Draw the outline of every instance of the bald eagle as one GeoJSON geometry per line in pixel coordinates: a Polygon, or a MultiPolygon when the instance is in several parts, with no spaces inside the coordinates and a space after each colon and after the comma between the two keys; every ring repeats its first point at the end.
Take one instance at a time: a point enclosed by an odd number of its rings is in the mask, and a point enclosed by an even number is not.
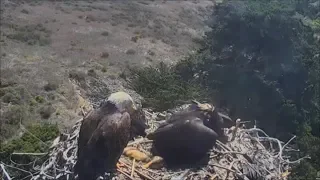
{"type": "Polygon", "coordinates": [[[193,164],[197,163],[204,158],[207,153],[214,145],[219,136],[223,136],[222,126],[223,122],[222,118],[219,115],[214,107],[209,104],[201,104],[196,101],[195,100],[188,111],[175,113],[164,123],[160,125],[156,131],[147,135],[147,138],[153,140],[153,152],[164,158],[164,160],[168,166],[185,165],[193,164]]]}
{"type": "Polygon", "coordinates": [[[138,129],[137,134],[144,134],[144,122],[136,116],[137,110],[138,110],[130,96],[124,92],[117,92],[110,95],[107,101],[101,104],[101,105],[98,109],[93,111],[86,116],[83,121],[80,128],[78,143],[77,162],[75,166],[75,174],[78,174],[79,180],[94,180],[106,172],[114,170],[121,155],[128,142],[132,137],[132,128],[138,129]],[[131,119],[130,114],[134,114],[137,118],[131,119]]]}

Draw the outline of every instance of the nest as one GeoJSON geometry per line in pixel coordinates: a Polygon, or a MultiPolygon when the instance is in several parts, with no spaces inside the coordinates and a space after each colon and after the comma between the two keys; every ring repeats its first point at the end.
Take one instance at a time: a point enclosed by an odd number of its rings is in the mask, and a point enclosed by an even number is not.
{"type": "MultiPolygon", "coordinates": [[[[250,128],[245,128],[243,123],[238,119],[235,126],[225,129],[225,134],[228,139],[226,143],[217,142],[216,146],[210,151],[210,158],[208,164],[202,167],[193,167],[185,169],[168,169],[165,167],[158,169],[147,169],[143,167],[144,163],[133,160],[123,154],[119,161],[125,166],[119,169],[112,179],[141,179],[154,180],[158,179],[169,180],[179,180],[186,179],[190,180],[205,179],[221,179],[225,180],[230,179],[264,179],[268,180],[281,179],[286,179],[292,164],[300,162],[303,158],[291,162],[288,154],[294,150],[289,146],[290,142],[296,137],[291,138],[287,143],[282,142],[276,138],[270,137],[262,130],[256,127],[250,128]]],[[[63,134],[54,141],[48,153],[48,158],[36,172],[29,178],[33,180],[46,179],[74,179],[73,168],[77,160],[77,141],[82,119],[73,126],[68,134],[63,134]]],[[[160,121],[171,115],[167,112],[158,113],[145,109],[144,110],[149,127],[147,133],[153,132],[158,126],[160,121]]],[[[140,151],[152,157],[151,151],[152,141],[145,138],[140,137],[128,143],[128,147],[136,147],[140,151]]],[[[189,105],[185,105],[170,111],[171,112],[184,110],[189,105]]],[[[2,163],[1,166],[4,175],[10,179],[9,174],[5,171],[5,167],[2,163]]],[[[105,177],[101,177],[101,179],[110,179],[107,174],[105,177]]]]}

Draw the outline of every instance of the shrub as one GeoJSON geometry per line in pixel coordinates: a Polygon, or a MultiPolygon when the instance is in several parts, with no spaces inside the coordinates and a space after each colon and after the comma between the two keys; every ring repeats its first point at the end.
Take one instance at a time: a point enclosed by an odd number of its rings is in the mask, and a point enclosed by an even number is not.
{"type": "Polygon", "coordinates": [[[37,103],[38,102],[34,99],[31,99],[29,102],[30,107],[31,106],[35,106],[37,103]]]}
{"type": "Polygon", "coordinates": [[[6,93],[5,89],[1,88],[0,89],[0,97],[4,96],[6,93]]]}
{"type": "Polygon", "coordinates": [[[135,36],[131,38],[131,41],[136,42],[138,41],[139,37],[140,36],[135,36]]]}
{"type": "Polygon", "coordinates": [[[47,94],[48,101],[49,100],[51,100],[52,101],[56,99],[56,96],[54,92],[51,92],[47,94]]]}
{"type": "MultiPolygon", "coordinates": [[[[12,152],[16,152],[37,153],[46,152],[49,148],[51,144],[51,141],[55,139],[59,134],[59,130],[57,125],[47,124],[34,124],[36,125],[27,126],[26,128],[28,131],[23,134],[20,138],[16,138],[5,143],[0,144],[0,157],[1,161],[7,164],[11,164],[10,157],[15,162],[23,164],[27,164],[31,162],[35,161],[36,165],[40,165],[46,158],[36,160],[34,156],[11,156],[12,152]]],[[[17,179],[21,179],[27,175],[20,171],[15,171],[14,169],[10,169],[10,174],[15,176],[17,179]]],[[[24,169],[30,168],[29,170],[33,173],[32,164],[24,165],[24,169]]]]}
{"type": "Polygon", "coordinates": [[[69,78],[71,78],[77,80],[79,82],[85,82],[86,78],[86,74],[83,72],[75,70],[71,70],[69,73],[69,78]]]}
{"type": "Polygon", "coordinates": [[[4,96],[3,94],[2,101],[6,103],[11,103],[18,104],[20,102],[20,98],[19,95],[14,92],[10,92],[6,93],[4,96]]]}
{"type": "Polygon", "coordinates": [[[59,86],[56,82],[49,82],[44,86],[44,90],[47,91],[52,91],[56,90],[59,86]]]}
{"type": "Polygon", "coordinates": [[[109,57],[109,53],[107,52],[102,52],[100,55],[101,58],[108,58],[109,57]]]}
{"type": "Polygon", "coordinates": [[[24,86],[20,85],[18,86],[11,86],[5,87],[0,89],[0,97],[2,96],[1,100],[5,103],[20,104],[24,102],[27,102],[30,98],[31,97],[27,90],[26,90],[24,86]]]}
{"type": "Polygon", "coordinates": [[[137,92],[145,98],[145,106],[148,106],[160,111],[168,109],[185,102],[191,99],[204,99],[206,93],[207,93],[205,89],[201,88],[197,83],[191,80],[189,81],[183,81],[179,75],[174,71],[174,68],[167,65],[161,62],[155,67],[150,67],[139,69],[130,69],[131,77],[130,86],[137,92]]]}
{"type": "Polygon", "coordinates": [[[51,104],[47,104],[47,105],[42,106],[39,111],[39,113],[43,119],[48,119],[55,110],[51,104]]]}
{"type": "Polygon", "coordinates": [[[11,105],[8,110],[4,112],[3,116],[2,117],[4,121],[5,124],[16,125],[17,125],[21,122],[22,122],[28,118],[27,115],[28,117],[27,111],[27,107],[23,105],[11,105]]]}
{"type": "Polygon", "coordinates": [[[10,39],[16,40],[21,42],[26,43],[30,45],[34,45],[38,44],[42,46],[47,45],[51,43],[50,37],[51,31],[47,30],[42,24],[37,24],[35,25],[29,25],[21,27],[15,27],[15,32],[14,30],[12,34],[9,34],[6,36],[10,39]]]}
{"type": "Polygon", "coordinates": [[[35,97],[36,102],[40,103],[44,103],[45,101],[44,97],[39,95],[35,97]]]}
{"type": "Polygon", "coordinates": [[[148,50],[148,54],[151,56],[154,56],[155,54],[155,52],[151,50],[148,50]]]}
{"type": "Polygon", "coordinates": [[[89,76],[96,77],[97,75],[94,69],[92,69],[88,70],[88,73],[87,73],[89,76]]]}
{"type": "Polygon", "coordinates": [[[21,13],[28,14],[29,14],[29,11],[25,9],[23,9],[22,8],[21,13]]]}
{"type": "Polygon", "coordinates": [[[119,75],[120,78],[125,79],[127,78],[127,76],[126,72],[122,71],[119,75]]]}
{"type": "Polygon", "coordinates": [[[108,36],[109,34],[109,32],[105,31],[100,34],[103,36],[108,36]]]}
{"type": "Polygon", "coordinates": [[[311,27],[316,31],[320,31],[320,17],[316,18],[318,19],[316,19],[312,20],[311,24],[312,22],[311,26],[312,25],[311,27]]]}
{"type": "Polygon", "coordinates": [[[136,52],[136,51],[132,49],[128,49],[126,52],[126,54],[130,55],[134,55],[136,52]]]}
{"type": "Polygon", "coordinates": [[[104,67],[100,70],[105,73],[106,71],[107,73],[107,68],[105,67],[104,67]]]}

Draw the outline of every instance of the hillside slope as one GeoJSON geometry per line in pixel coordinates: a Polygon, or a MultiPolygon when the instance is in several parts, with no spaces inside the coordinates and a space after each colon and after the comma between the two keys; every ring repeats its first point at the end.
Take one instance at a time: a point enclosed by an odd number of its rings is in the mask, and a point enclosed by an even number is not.
{"type": "MultiPolygon", "coordinates": [[[[171,63],[176,61],[198,46],[202,36],[207,28],[204,22],[209,14],[213,5],[212,1],[82,1],[70,1],[66,2],[50,1],[7,1],[1,1],[1,87],[0,91],[1,99],[1,140],[6,139],[15,134],[19,123],[26,124],[37,122],[57,122],[61,128],[68,127],[78,118],[81,106],[88,107],[90,103],[86,100],[97,102],[108,95],[110,91],[125,89],[125,67],[150,65],[160,61],[171,63]]],[[[140,99],[138,95],[132,91],[128,90],[136,99],[140,99]]]]}

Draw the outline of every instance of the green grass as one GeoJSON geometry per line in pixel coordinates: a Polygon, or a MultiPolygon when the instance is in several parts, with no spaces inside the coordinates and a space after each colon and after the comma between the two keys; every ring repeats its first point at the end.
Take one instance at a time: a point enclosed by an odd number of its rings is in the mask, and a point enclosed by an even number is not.
{"type": "MultiPolygon", "coordinates": [[[[42,157],[38,157],[23,155],[12,155],[13,152],[34,153],[40,153],[47,152],[52,142],[59,134],[59,130],[57,125],[49,124],[33,124],[35,125],[27,126],[23,136],[15,138],[5,143],[0,144],[0,160],[6,164],[11,164],[13,160],[14,162],[22,164],[26,164],[22,168],[31,172],[34,172],[32,167],[33,163],[29,163],[34,161],[35,165],[40,165],[46,158],[42,157]]],[[[10,175],[18,179],[21,179],[29,175],[22,172],[15,169],[8,169],[10,175]]]]}
{"type": "MultiPolygon", "coordinates": [[[[49,124],[34,124],[36,125],[27,126],[26,128],[28,132],[24,133],[20,138],[13,139],[8,142],[1,145],[0,150],[2,153],[5,152],[8,156],[10,153],[17,152],[24,152],[31,153],[35,152],[36,153],[43,152],[47,151],[51,144],[51,140],[55,139],[59,134],[59,130],[57,125],[49,124]]],[[[7,156],[3,156],[3,154],[0,154],[1,159],[5,159],[8,157],[7,156]]]]}

